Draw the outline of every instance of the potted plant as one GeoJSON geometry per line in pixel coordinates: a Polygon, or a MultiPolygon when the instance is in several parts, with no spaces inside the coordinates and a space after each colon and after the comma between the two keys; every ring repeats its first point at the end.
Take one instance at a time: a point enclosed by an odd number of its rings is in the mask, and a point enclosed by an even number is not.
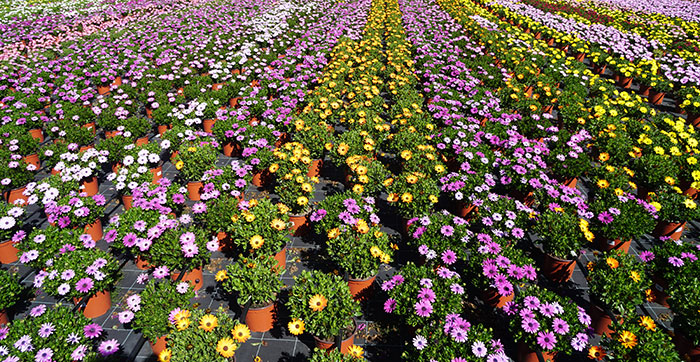
{"type": "Polygon", "coordinates": [[[479,362],[507,360],[501,341],[494,338],[492,330],[480,324],[472,324],[458,314],[450,314],[434,326],[427,326],[419,330],[409,345],[407,350],[403,352],[403,358],[421,362],[427,362],[442,359],[446,361],[459,360],[479,362]]]}
{"type": "Polygon", "coordinates": [[[375,159],[371,159],[366,156],[356,155],[358,156],[351,156],[346,158],[346,171],[345,180],[346,186],[354,192],[358,194],[375,195],[384,190],[385,187],[383,182],[387,179],[391,177],[391,173],[382,162],[375,159]]]}
{"type": "MultiPolygon", "coordinates": [[[[121,277],[118,261],[110,254],[94,247],[94,242],[91,248],[68,251],[59,255],[53,260],[53,264],[38,273],[34,280],[35,286],[40,286],[48,294],[58,298],[71,298],[77,304],[84,298],[88,297],[83,314],[89,318],[96,318],[106,313],[111,306],[111,296],[110,291],[121,277]]],[[[80,238],[87,242],[91,240],[89,235],[81,235],[80,238]]]]}
{"type": "MultiPolygon", "coordinates": [[[[352,297],[346,283],[338,276],[331,275],[316,271],[310,272],[304,269],[300,275],[295,277],[295,283],[290,292],[289,299],[286,305],[289,310],[293,321],[301,321],[307,331],[313,335],[316,347],[324,349],[328,349],[332,347],[337,336],[341,336],[342,340],[340,351],[346,354],[353,343],[356,330],[356,324],[354,318],[360,315],[360,306],[352,297]]],[[[302,330],[296,329],[293,333],[300,334],[302,330]]]]}
{"type": "Polygon", "coordinates": [[[656,323],[651,317],[645,316],[631,316],[622,322],[613,324],[613,331],[610,335],[603,336],[600,342],[600,347],[596,359],[608,361],[674,361],[679,362],[683,360],[673,348],[671,339],[656,323]]]}
{"type": "Polygon", "coordinates": [[[145,259],[154,266],[163,268],[172,273],[173,280],[181,273],[185,273],[182,280],[191,283],[195,291],[199,290],[203,285],[202,267],[209,262],[212,252],[218,250],[219,246],[216,240],[205,234],[203,230],[193,225],[177,227],[178,222],[170,223],[171,228],[167,229],[151,244],[146,253],[145,259]]]}
{"type": "Polygon", "coordinates": [[[241,306],[246,306],[246,324],[253,332],[265,332],[271,330],[276,320],[275,305],[279,293],[283,285],[279,275],[285,271],[272,257],[264,255],[258,255],[247,257],[240,255],[236,262],[228,265],[222,274],[217,275],[218,279],[223,279],[220,284],[226,293],[235,293],[237,297],[237,303],[241,306]]]}
{"type": "Polygon", "coordinates": [[[173,282],[169,280],[163,280],[151,279],[140,294],[132,294],[126,297],[126,306],[124,310],[127,318],[119,318],[124,323],[131,323],[132,328],[139,330],[150,343],[155,355],[159,355],[166,348],[166,340],[170,327],[170,320],[175,318],[178,312],[190,307],[190,299],[194,297],[194,292],[187,282],[173,282]]]}
{"type": "Polygon", "coordinates": [[[8,311],[20,300],[23,289],[16,275],[4,270],[0,270],[0,326],[9,323],[9,318],[8,311]]]}
{"type": "Polygon", "coordinates": [[[26,185],[34,179],[36,169],[35,165],[29,164],[22,160],[22,156],[3,148],[0,151],[0,180],[3,180],[0,184],[0,191],[2,191],[5,201],[11,204],[16,204],[21,205],[26,204],[27,198],[23,193],[26,185]]]}
{"type": "Polygon", "coordinates": [[[239,121],[234,117],[225,117],[225,119],[220,119],[213,125],[212,132],[216,139],[222,146],[222,151],[224,155],[229,157],[234,156],[239,156],[242,150],[242,142],[245,137],[243,134],[248,126],[239,121]]]}
{"type": "Polygon", "coordinates": [[[25,192],[28,196],[28,204],[31,205],[36,204],[45,205],[52,201],[55,201],[71,193],[71,192],[76,193],[80,191],[80,184],[71,177],[65,175],[55,174],[44,178],[38,182],[32,182],[28,184],[25,192]]]}
{"type": "Polygon", "coordinates": [[[24,233],[21,229],[23,222],[23,217],[25,213],[25,209],[21,207],[13,205],[0,201],[0,263],[7,264],[17,261],[18,250],[16,247],[16,243],[20,241],[24,233]]]}
{"type": "Polygon", "coordinates": [[[435,179],[421,172],[404,172],[394,178],[387,179],[384,184],[389,192],[388,198],[388,202],[396,205],[399,213],[405,220],[427,214],[438,201],[438,197],[440,190],[435,179]]]}
{"type": "Polygon", "coordinates": [[[408,222],[408,234],[409,238],[408,243],[417,249],[427,262],[443,265],[451,265],[458,261],[467,259],[467,249],[464,244],[463,240],[470,237],[472,233],[469,229],[469,225],[467,221],[459,216],[455,216],[444,210],[417,218],[410,219],[408,222]]]}
{"type": "Polygon", "coordinates": [[[309,176],[318,176],[323,165],[324,154],[326,151],[326,145],[331,141],[332,133],[329,129],[329,125],[323,121],[317,123],[311,122],[307,122],[299,118],[294,124],[295,130],[292,137],[293,141],[302,145],[309,153],[308,155],[312,161],[309,170],[309,176]]]}
{"type": "Polygon", "coordinates": [[[309,362],[352,362],[363,361],[365,360],[363,356],[364,352],[361,346],[353,345],[349,347],[347,354],[344,354],[339,351],[334,349],[330,351],[318,348],[314,348],[314,349],[309,359],[309,362]]]}
{"type": "Polygon", "coordinates": [[[58,361],[84,360],[89,361],[100,360],[97,349],[101,355],[106,356],[116,353],[119,348],[119,344],[115,339],[104,341],[97,345],[103,331],[102,327],[80,314],[73,313],[70,308],[59,304],[50,309],[42,304],[32,308],[26,318],[14,321],[10,324],[0,328],[0,335],[4,336],[0,342],[0,346],[8,353],[4,356],[7,361],[34,361],[48,358],[58,361]]]}
{"type": "Polygon", "coordinates": [[[105,150],[99,151],[95,149],[90,149],[78,152],[71,151],[71,148],[69,144],[69,152],[60,155],[61,160],[53,167],[56,171],[60,172],[62,176],[69,177],[80,183],[80,192],[84,192],[89,196],[97,195],[99,187],[97,175],[100,165],[107,162],[107,155],[105,150]]]}
{"type": "MultiPolygon", "coordinates": [[[[18,242],[17,246],[20,252],[20,262],[37,270],[44,269],[53,265],[54,258],[61,254],[81,248],[84,248],[84,244],[79,238],[81,233],[71,229],[67,229],[49,225],[46,229],[40,229],[36,228],[18,242]]],[[[88,245],[93,244],[88,241],[88,245]]]]}
{"type": "Polygon", "coordinates": [[[612,321],[612,316],[621,316],[627,318],[635,313],[635,308],[646,301],[646,293],[652,284],[645,272],[644,264],[638,262],[635,257],[617,249],[599,255],[595,261],[589,262],[588,267],[589,272],[587,278],[592,297],[592,308],[591,313],[594,331],[598,334],[607,334],[611,331],[609,327],[612,321]]]}
{"type": "Polygon", "coordinates": [[[0,128],[0,144],[15,154],[21,155],[25,163],[35,165],[35,170],[39,170],[41,166],[40,160],[38,155],[39,147],[39,143],[31,134],[27,133],[25,128],[13,125],[5,125],[0,128]]]}
{"type": "Polygon", "coordinates": [[[255,199],[248,201],[242,201],[238,203],[236,214],[230,217],[229,224],[226,230],[230,239],[239,249],[247,251],[249,255],[258,255],[273,256],[280,266],[286,267],[286,245],[288,241],[287,236],[289,232],[289,219],[287,206],[280,204],[274,204],[268,199],[255,199]]]}
{"type": "Polygon", "coordinates": [[[308,215],[311,209],[310,201],[313,196],[314,187],[319,181],[318,177],[308,177],[305,169],[294,168],[283,174],[278,173],[277,185],[275,187],[275,192],[279,197],[281,202],[288,207],[291,214],[290,216],[291,228],[293,235],[298,236],[305,235],[308,231],[309,227],[308,222],[308,215]]]}
{"type": "Polygon", "coordinates": [[[690,262],[691,258],[682,259],[689,262],[688,266],[681,277],[674,281],[668,290],[670,295],[669,301],[670,307],[674,315],[673,323],[674,331],[673,339],[679,352],[683,355],[689,355],[691,360],[700,356],[700,335],[698,327],[700,324],[700,319],[697,312],[700,307],[698,300],[700,296],[700,282],[697,277],[700,264],[694,261],[690,262]]]}
{"type": "Polygon", "coordinates": [[[600,197],[593,201],[590,206],[593,213],[591,220],[591,230],[596,236],[598,240],[598,247],[602,250],[620,249],[627,252],[632,239],[649,232],[654,228],[657,211],[655,207],[643,200],[637,198],[630,194],[621,194],[620,196],[612,195],[605,197],[600,197]]]}
{"type": "Polygon", "coordinates": [[[323,235],[328,233],[332,230],[346,224],[354,224],[356,220],[361,219],[368,223],[371,227],[379,224],[380,220],[377,214],[376,201],[374,197],[364,197],[350,191],[341,192],[326,197],[316,205],[316,209],[310,216],[310,220],[314,225],[316,233],[323,235]]]}
{"type": "Polygon", "coordinates": [[[220,195],[224,195],[228,194],[232,197],[239,199],[243,199],[246,188],[252,179],[251,166],[244,164],[237,160],[233,160],[229,165],[219,168],[207,171],[204,176],[203,183],[205,192],[201,198],[206,201],[214,199],[220,195]]]}
{"type": "Polygon", "coordinates": [[[518,356],[520,361],[534,361],[538,358],[532,359],[536,351],[541,352],[546,362],[550,361],[558,354],[570,355],[574,351],[584,351],[588,343],[588,335],[584,332],[590,324],[590,317],[585,311],[570,300],[545,289],[535,286],[528,286],[516,296],[512,302],[507,303],[503,310],[510,317],[508,327],[514,338],[519,343],[518,356]]]}
{"type": "Polygon", "coordinates": [[[580,130],[573,134],[565,129],[549,137],[553,144],[550,147],[550,151],[546,159],[547,165],[551,166],[551,172],[560,183],[573,188],[575,187],[579,177],[586,175],[590,167],[591,159],[586,144],[590,142],[591,136],[587,130],[580,130]]]}
{"type": "Polygon", "coordinates": [[[656,226],[653,231],[653,236],[677,240],[681,238],[687,221],[700,219],[700,209],[693,198],[683,193],[681,189],[677,187],[667,187],[649,195],[650,204],[657,210],[658,220],[656,226]]]}
{"type": "Polygon", "coordinates": [[[240,345],[246,342],[251,335],[246,325],[239,323],[231,318],[224,310],[220,309],[213,313],[199,309],[183,309],[171,316],[168,337],[167,348],[158,354],[160,361],[184,362],[189,361],[211,361],[222,362],[231,361],[240,345]],[[192,347],[195,342],[197,347],[192,347]]]}
{"type": "Polygon", "coordinates": [[[182,179],[187,182],[189,199],[196,201],[200,200],[200,195],[202,187],[202,180],[205,172],[215,167],[215,163],[217,159],[216,147],[218,147],[218,143],[205,143],[205,144],[190,142],[185,142],[179,148],[179,152],[175,159],[175,167],[180,171],[182,179]]]}
{"type": "Polygon", "coordinates": [[[435,321],[443,319],[450,313],[460,313],[462,309],[462,296],[465,290],[460,280],[459,274],[443,266],[435,268],[426,265],[418,266],[410,262],[392,277],[382,283],[381,287],[389,296],[384,305],[384,311],[389,314],[394,314],[403,318],[407,325],[420,328],[429,325],[435,321]]]}
{"type": "Polygon", "coordinates": [[[584,242],[585,236],[581,225],[588,225],[585,221],[568,212],[566,212],[561,208],[554,208],[554,210],[547,209],[537,216],[533,229],[542,238],[542,247],[544,254],[544,260],[542,266],[542,270],[545,275],[553,281],[562,282],[568,281],[571,277],[577,256],[584,242]],[[579,225],[579,227],[572,227],[572,225],[579,225]]]}
{"type": "Polygon", "coordinates": [[[106,200],[104,196],[100,194],[92,196],[79,196],[70,194],[60,199],[47,203],[44,210],[47,216],[49,223],[55,224],[62,228],[83,228],[86,233],[91,235],[95,241],[101,240],[103,234],[101,217],[104,215],[104,211],[106,200]]]}

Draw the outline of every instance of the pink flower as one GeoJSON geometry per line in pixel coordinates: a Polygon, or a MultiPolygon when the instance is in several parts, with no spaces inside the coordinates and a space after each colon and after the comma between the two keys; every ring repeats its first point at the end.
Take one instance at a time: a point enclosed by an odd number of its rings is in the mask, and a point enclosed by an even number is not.
{"type": "Polygon", "coordinates": [[[551,332],[547,332],[541,331],[538,334],[537,338],[537,342],[539,346],[546,350],[552,350],[556,344],[557,342],[555,335],[551,332]]]}
{"type": "Polygon", "coordinates": [[[92,323],[84,327],[84,334],[86,338],[93,339],[99,337],[102,333],[103,329],[100,325],[96,323],[92,323]]]}
{"type": "Polygon", "coordinates": [[[414,305],[415,310],[417,315],[421,317],[429,317],[433,310],[432,304],[429,301],[425,300],[421,300],[414,305]]]}
{"type": "Polygon", "coordinates": [[[123,311],[118,314],[118,318],[120,322],[120,323],[124,324],[128,323],[132,321],[134,317],[134,313],[133,312],[129,310],[124,310],[126,311],[123,311]]]}
{"type": "Polygon", "coordinates": [[[392,313],[394,310],[396,306],[397,302],[392,298],[388,298],[384,304],[384,311],[387,313],[392,313]]]}
{"type": "Polygon", "coordinates": [[[76,290],[82,293],[86,293],[90,291],[93,288],[94,284],[91,278],[87,277],[83,278],[78,281],[75,287],[76,290]]]}

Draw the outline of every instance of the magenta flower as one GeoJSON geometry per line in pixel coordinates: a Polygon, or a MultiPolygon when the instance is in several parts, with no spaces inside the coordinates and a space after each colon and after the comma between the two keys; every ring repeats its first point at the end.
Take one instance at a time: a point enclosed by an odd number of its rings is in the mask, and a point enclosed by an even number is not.
{"type": "Polygon", "coordinates": [[[98,348],[98,350],[102,356],[108,356],[113,354],[117,352],[120,346],[120,345],[116,339],[112,339],[110,340],[102,341],[98,348]]]}
{"type": "Polygon", "coordinates": [[[432,304],[429,301],[425,300],[420,300],[419,302],[415,303],[414,307],[417,315],[421,317],[429,317],[433,310],[432,304]]]}
{"type": "Polygon", "coordinates": [[[540,327],[540,323],[536,320],[531,318],[522,319],[521,326],[525,332],[533,334],[538,331],[540,327]]]}
{"type": "Polygon", "coordinates": [[[606,225],[611,223],[614,219],[612,215],[609,212],[605,211],[598,215],[598,220],[604,224],[606,225]]]}
{"type": "Polygon", "coordinates": [[[47,323],[42,324],[40,328],[39,327],[38,335],[43,338],[46,338],[50,336],[55,331],[55,327],[51,323],[47,322],[47,323]]]}
{"type": "Polygon", "coordinates": [[[88,277],[79,280],[76,284],[75,289],[80,292],[82,293],[86,293],[90,291],[93,287],[94,285],[92,279],[88,277]]]}
{"type": "Polygon", "coordinates": [[[388,298],[384,304],[384,311],[387,313],[392,313],[395,309],[397,302],[392,298],[388,298]]]}
{"type": "Polygon", "coordinates": [[[555,333],[563,335],[568,333],[570,328],[568,323],[564,320],[559,318],[555,318],[552,323],[552,327],[555,333]]]}
{"type": "Polygon", "coordinates": [[[84,336],[87,338],[92,339],[97,338],[101,335],[103,330],[101,326],[95,322],[84,327],[84,336]]]}
{"type": "Polygon", "coordinates": [[[447,249],[449,250],[446,250],[442,253],[441,258],[444,263],[448,265],[450,265],[456,262],[457,258],[456,254],[454,251],[447,249]]]}
{"type": "Polygon", "coordinates": [[[44,314],[47,308],[46,305],[42,304],[40,304],[30,310],[30,316],[34,317],[38,317],[44,314]]]}
{"type": "Polygon", "coordinates": [[[170,274],[169,270],[167,266],[160,266],[156,268],[155,268],[153,272],[153,277],[157,279],[162,279],[166,277],[170,274]]]}
{"type": "Polygon", "coordinates": [[[551,332],[540,331],[538,334],[537,338],[537,342],[541,348],[545,349],[546,350],[552,350],[557,342],[555,335],[551,332]]]}
{"type": "Polygon", "coordinates": [[[668,258],[668,262],[675,267],[680,267],[684,265],[684,261],[680,258],[673,256],[668,258]]]}
{"type": "Polygon", "coordinates": [[[640,259],[645,263],[654,260],[655,256],[655,255],[653,252],[649,251],[644,251],[639,254],[640,259]]]}

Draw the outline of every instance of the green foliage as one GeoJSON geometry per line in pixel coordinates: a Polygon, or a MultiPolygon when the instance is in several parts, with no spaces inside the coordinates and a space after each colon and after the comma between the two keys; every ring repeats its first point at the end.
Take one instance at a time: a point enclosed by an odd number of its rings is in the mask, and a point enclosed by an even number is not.
{"type": "Polygon", "coordinates": [[[629,255],[624,251],[614,250],[607,253],[600,254],[596,260],[588,265],[589,272],[588,279],[592,294],[602,302],[605,306],[614,312],[627,315],[635,312],[635,307],[645,302],[645,291],[651,287],[651,282],[644,270],[644,265],[638,262],[634,256],[629,255]]]}
{"type": "Polygon", "coordinates": [[[140,293],[140,309],[135,311],[134,318],[131,323],[134,328],[140,330],[146,339],[153,343],[160,337],[166,335],[169,330],[169,313],[177,308],[184,309],[188,308],[190,304],[190,299],[194,297],[194,293],[189,285],[186,293],[179,293],[176,288],[176,283],[169,280],[159,281],[155,279],[151,279],[146,286],[143,292],[140,293]]]}
{"type": "Polygon", "coordinates": [[[226,278],[222,282],[222,286],[225,291],[229,293],[236,293],[239,305],[245,305],[250,299],[251,307],[255,308],[262,307],[274,302],[283,285],[279,275],[283,273],[283,269],[274,258],[264,255],[258,255],[249,257],[245,257],[241,255],[235,263],[229,264],[226,268],[226,278]]]}
{"type": "Polygon", "coordinates": [[[0,311],[8,309],[15,305],[20,299],[23,288],[20,284],[16,274],[13,274],[8,271],[0,269],[0,311]]]}

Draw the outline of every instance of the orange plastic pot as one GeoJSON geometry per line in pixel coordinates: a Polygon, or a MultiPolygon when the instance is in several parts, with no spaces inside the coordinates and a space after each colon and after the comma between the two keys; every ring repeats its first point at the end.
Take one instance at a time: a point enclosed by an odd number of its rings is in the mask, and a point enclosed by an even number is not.
{"type": "Polygon", "coordinates": [[[673,341],[677,349],[681,355],[686,356],[686,354],[691,362],[700,362],[700,346],[696,345],[689,340],[681,331],[676,331],[673,337],[673,341]]]}
{"type": "Polygon", "coordinates": [[[269,171],[265,169],[266,170],[257,170],[253,171],[253,177],[251,181],[252,184],[257,187],[262,188],[266,187],[269,183],[270,179],[270,175],[269,171]]]}
{"type": "Polygon", "coordinates": [[[239,143],[235,142],[230,142],[230,141],[223,144],[223,154],[228,157],[232,157],[237,156],[239,155],[241,150],[241,146],[239,143]]]}
{"type": "Polygon", "coordinates": [[[514,297],[513,293],[507,296],[503,296],[499,294],[497,290],[491,287],[490,287],[482,291],[481,299],[488,305],[495,308],[502,308],[507,302],[512,301],[514,297]]]}
{"type": "MultiPolygon", "coordinates": [[[[88,318],[96,318],[101,316],[108,312],[111,307],[111,296],[109,291],[103,291],[97,293],[89,298],[83,310],[84,316],[88,318]]],[[[75,298],[73,300],[75,304],[79,303],[81,299],[75,298]]]]}
{"type": "Polygon", "coordinates": [[[38,154],[33,154],[26,156],[22,159],[29,165],[33,165],[36,167],[35,170],[39,170],[41,167],[41,162],[38,156],[38,154]]]}
{"type": "Polygon", "coordinates": [[[364,279],[357,279],[349,278],[348,282],[348,286],[350,291],[352,295],[356,300],[365,299],[369,297],[370,289],[376,278],[376,275],[372,276],[372,277],[364,279]]]}
{"type": "Polygon", "coordinates": [[[618,82],[617,82],[620,87],[627,89],[631,88],[632,83],[633,79],[632,77],[628,77],[620,76],[618,82]]]}
{"type": "Polygon", "coordinates": [[[668,300],[669,296],[666,292],[666,290],[668,287],[668,283],[662,278],[652,274],[652,281],[654,282],[654,286],[652,287],[652,291],[654,298],[654,302],[664,307],[669,308],[668,300]]]}
{"type": "Polygon", "coordinates": [[[108,139],[113,138],[117,135],[119,131],[113,130],[115,131],[105,131],[105,138],[108,139]]]}
{"type": "Polygon", "coordinates": [[[567,281],[571,278],[575,265],[575,260],[566,260],[555,257],[545,253],[542,267],[542,271],[545,276],[552,281],[562,283],[567,281]]]}
{"type": "Polygon", "coordinates": [[[249,327],[252,332],[266,332],[273,328],[276,319],[275,312],[275,304],[274,302],[262,307],[256,308],[249,308],[246,315],[245,320],[245,324],[249,327]]]}
{"type": "Polygon", "coordinates": [[[32,129],[28,131],[31,136],[36,139],[40,142],[43,142],[44,140],[43,130],[39,128],[37,129],[32,129]]]}
{"type": "Polygon", "coordinates": [[[323,166],[323,160],[321,159],[316,159],[315,161],[314,159],[310,165],[309,164],[307,176],[310,177],[316,177],[320,175],[321,170],[323,166]]]}
{"type": "Polygon", "coordinates": [[[1,311],[0,309],[0,325],[4,325],[9,323],[9,318],[8,314],[6,310],[2,309],[1,311]]]}
{"type": "Polygon", "coordinates": [[[211,119],[205,119],[207,120],[203,120],[203,128],[205,132],[210,133],[212,132],[212,128],[216,121],[217,120],[211,119]]]}
{"type": "Polygon", "coordinates": [[[122,78],[119,76],[118,76],[113,80],[112,85],[115,86],[121,86],[122,84],[122,78]]]}
{"type": "Polygon", "coordinates": [[[700,112],[699,114],[691,113],[689,112],[687,115],[687,123],[689,123],[696,127],[700,127],[700,112]]]}
{"type": "Polygon", "coordinates": [[[86,225],[84,229],[85,233],[90,235],[93,240],[96,241],[102,239],[103,235],[103,231],[101,219],[100,221],[99,217],[96,221],[91,224],[86,225]]]}
{"type": "Polygon", "coordinates": [[[133,200],[133,196],[131,195],[122,195],[121,198],[124,209],[127,210],[131,209],[133,200]]]}
{"type": "MultiPolygon", "coordinates": [[[[352,333],[341,342],[341,347],[340,351],[344,354],[347,354],[349,350],[349,347],[353,345],[357,329],[355,325],[355,328],[352,333]]],[[[316,336],[313,336],[314,340],[315,347],[320,348],[318,349],[328,350],[335,347],[335,341],[330,341],[324,340],[316,336]]]]}
{"type": "Polygon", "coordinates": [[[612,323],[612,319],[603,309],[596,305],[593,305],[589,311],[592,320],[592,324],[591,326],[596,334],[609,336],[613,331],[610,327],[612,323]]]}
{"type": "Polygon", "coordinates": [[[159,356],[162,351],[165,350],[167,343],[166,336],[162,336],[157,339],[155,343],[149,342],[153,352],[156,356],[159,356]]]}
{"type": "Polygon", "coordinates": [[[97,91],[99,95],[104,95],[110,92],[110,86],[97,86],[97,91]]]}
{"type": "Polygon", "coordinates": [[[231,98],[229,101],[229,106],[233,108],[237,107],[238,103],[242,98],[240,97],[234,97],[236,98],[231,98]]]}
{"type": "Polygon", "coordinates": [[[23,187],[15,189],[10,190],[3,193],[3,195],[6,201],[11,204],[15,204],[19,201],[22,204],[26,204],[28,198],[25,194],[24,196],[24,191],[26,190],[26,186],[23,186],[23,187]]]}
{"type": "Polygon", "coordinates": [[[14,246],[14,242],[10,240],[0,243],[0,263],[5,264],[16,262],[18,259],[18,249],[14,246]]]}
{"type": "Polygon", "coordinates": [[[651,103],[655,105],[659,105],[662,103],[665,96],[665,92],[661,92],[651,91],[648,99],[651,103]]]}
{"type": "Polygon", "coordinates": [[[150,262],[140,256],[137,256],[134,262],[136,267],[141,270],[147,270],[151,268],[150,262]]]}
{"type": "MultiPolygon", "coordinates": [[[[529,346],[521,342],[518,345],[518,349],[517,356],[519,362],[540,362],[536,352],[532,350],[529,346]]],[[[556,357],[556,352],[541,352],[543,358],[545,362],[549,362],[554,361],[555,355],[556,357]]]]}
{"type": "MultiPolygon", "coordinates": [[[[181,280],[187,282],[192,285],[195,291],[197,291],[201,289],[203,285],[203,278],[202,267],[198,267],[198,268],[188,272],[186,272],[181,280]]],[[[171,276],[172,279],[175,280],[179,277],[180,273],[172,273],[171,276]]]]}
{"type": "Polygon", "coordinates": [[[203,183],[198,181],[199,182],[188,182],[187,186],[189,199],[195,201],[199,201],[201,198],[201,192],[203,188],[203,183]]]}
{"type": "Polygon", "coordinates": [[[293,236],[302,236],[307,234],[309,230],[308,218],[307,215],[290,215],[290,221],[293,224],[290,229],[293,236]]]}
{"type": "Polygon", "coordinates": [[[653,235],[657,237],[669,237],[670,239],[678,241],[681,237],[684,231],[686,224],[686,222],[679,223],[663,221],[659,221],[653,231],[653,235]]]}
{"type": "Polygon", "coordinates": [[[91,176],[80,181],[80,185],[83,193],[84,191],[88,196],[92,196],[97,194],[99,189],[99,185],[98,182],[97,177],[93,176],[91,176]]]}
{"type": "Polygon", "coordinates": [[[161,136],[167,131],[172,128],[172,125],[158,125],[157,128],[157,130],[160,136],[161,136]]]}
{"type": "Polygon", "coordinates": [[[94,148],[94,145],[90,144],[90,145],[81,146],[79,149],[80,152],[84,152],[86,151],[94,148]]]}
{"type": "Polygon", "coordinates": [[[282,249],[282,250],[275,254],[273,258],[277,261],[276,267],[277,266],[281,268],[286,268],[287,246],[286,248],[286,244],[282,249]]]}
{"type": "Polygon", "coordinates": [[[162,166],[158,166],[158,167],[150,169],[149,171],[153,174],[152,182],[153,184],[157,184],[160,179],[161,181],[162,177],[162,166]]]}
{"type": "Polygon", "coordinates": [[[134,142],[136,146],[142,146],[148,144],[149,141],[148,136],[144,136],[144,137],[139,138],[134,142]]]}

